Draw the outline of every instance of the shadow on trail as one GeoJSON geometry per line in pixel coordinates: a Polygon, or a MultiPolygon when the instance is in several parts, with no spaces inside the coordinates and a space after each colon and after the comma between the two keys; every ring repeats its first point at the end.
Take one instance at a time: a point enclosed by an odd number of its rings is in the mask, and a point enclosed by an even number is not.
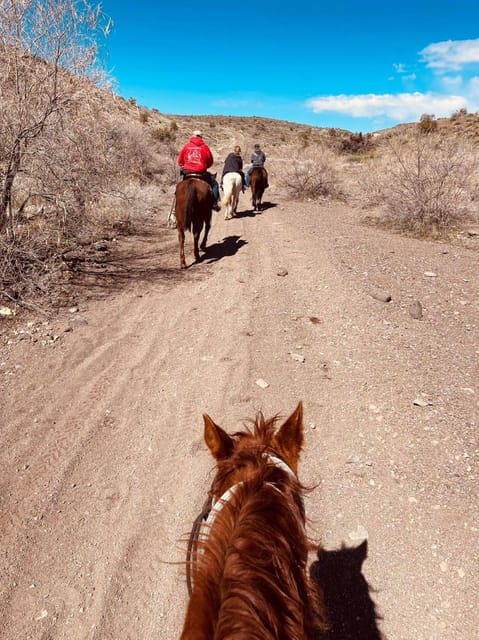
{"type": "Polygon", "coordinates": [[[362,566],[367,556],[368,545],[365,541],[358,546],[353,548],[342,547],[338,550],[320,552],[317,560],[311,565],[310,574],[312,581],[318,584],[324,593],[325,606],[331,627],[329,631],[318,636],[317,640],[384,640],[377,625],[379,619],[374,602],[370,596],[370,588],[362,573],[362,566]]]}
{"type": "MultiPolygon", "coordinates": [[[[201,274],[199,270],[187,273],[179,268],[178,243],[176,231],[161,229],[153,231],[145,228],[140,233],[119,237],[118,243],[110,243],[108,251],[101,254],[90,255],[86,253],[85,258],[71,269],[69,279],[64,288],[74,294],[79,294],[92,299],[97,299],[133,286],[140,292],[140,285],[174,286],[188,279],[207,277],[206,273],[201,274]]],[[[194,262],[192,243],[186,244],[187,260],[194,262]]]]}
{"type": "Polygon", "coordinates": [[[237,235],[230,235],[232,236],[227,236],[221,241],[208,246],[204,254],[203,260],[208,262],[208,264],[215,262],[226,257],[235,255],[247,242],[237,235]]]}
{"type": "Polygon", "coordinates": [[[239,211],[235,214],[235,218],[257,217],[255,216],[260,215],[267,210],[279,206],[275,203],[269,202],[263,202],[261,210],[259,213],[254,211],[252,208],[243,211],[239,211]]]}

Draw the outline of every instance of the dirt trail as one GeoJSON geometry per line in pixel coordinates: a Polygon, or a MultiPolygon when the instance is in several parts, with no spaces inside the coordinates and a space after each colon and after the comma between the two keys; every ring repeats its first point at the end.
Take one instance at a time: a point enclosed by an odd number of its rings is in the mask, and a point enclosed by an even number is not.
{"type": "MultiPolygon", "coordinates": [[[[378,615],[369,632],[357,632],[358,640],[382,636],[388,640],[457,640],[477,638],[479,573],[477,438],[478,393],[478,252],[401,237],[357,223],[357,214],[342,206],[327,208],[284,202],[255,217],[249,214],[228,222],[215,214],[206,261],[179,273],[175,231],[159,230],[146,238],[125,241],[135,255],[117,291],[81,305],[79,314],[64,314],[47,325],[59,339],[14,341],[2,348],[0,363],[2,396],[1,454],[0,638],[9,639],[169,640],[179,637],[186,601],[184,539],[205,497],[212,465],[202,441],[202,412],[207,412],[230,432],[261,408],[266,415],[291,413],[300,398],[305,406],[307,442],[299,474],[304,483],[319,486],[306,500],[312,536],[319,536],[329,551],[356,545],[368,535],[368,557],[356,579],[378,615]],[[407,310],[412,301],[421,300],[425,317],[415,320],[407,310]],[[391,294],[391,302],[381,302],[369,294],[379,288],[391,294]],[[265,390],[255,383],[260,377],[270,384],[265,390]]],[[[239,212],[249,206],[243,195],[239,212]]],[[[192,259],[190,237],[187,261],[192,259]]]]}

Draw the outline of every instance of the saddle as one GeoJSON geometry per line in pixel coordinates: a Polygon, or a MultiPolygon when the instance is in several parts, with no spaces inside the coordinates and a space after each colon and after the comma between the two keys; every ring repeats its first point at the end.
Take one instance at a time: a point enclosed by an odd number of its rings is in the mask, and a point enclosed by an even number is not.
{"type": "Polygon", "coordinates": [[[189,178],[198,178],[207,181],[206,172],[189,172],[187,173],[182,173],[183,179],[184,180],[188,179],[189,178]]]}

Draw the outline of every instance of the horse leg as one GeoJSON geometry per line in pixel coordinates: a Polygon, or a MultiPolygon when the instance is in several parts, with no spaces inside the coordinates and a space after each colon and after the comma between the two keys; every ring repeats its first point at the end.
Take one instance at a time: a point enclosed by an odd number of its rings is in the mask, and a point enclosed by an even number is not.
{"type": "Polygon", "coordinates": [[[184,230],[182,226],[178,226],[178,238],[179,242],[180,258],[180,268],[182,269],[186,268],[185,254],[184,249],[185,238],[185,234],[184,230]]]}
{"type": "Polygon", "coordinates": [[[199,230],[195,229],[193,232],[194,244],[194,254],[196,262],[199,262],[201,258],[200,259],[199,246],[199,240],[201,229],[199,230]]]}
{"type": "Polygon", "coordinates": [[[238,190],[235,194],[234,196],[233,209],[233,216],[235,216],[236,215],[239,201],[239,187],[238,190]]]}
{"type": "MultiPolygon", "coordinates": [[[[230,192],[225,190],[225,192],[224,196],[222,200],[222,204],[225,208],[224,220],[228,220],[231,216],[231,194],[230,192]]],[[[229,187],[225,187],[225,189],[227,188],[229,187]]]]}
{"type": "Polygon", "coordinates": [[[200,247],[202,251],[206,251],[206,247],[208,235],[210,229],[211,223],[211,215],[206,217],[205,222],[205,228],[202,242],[201,243],[200,247]]]}

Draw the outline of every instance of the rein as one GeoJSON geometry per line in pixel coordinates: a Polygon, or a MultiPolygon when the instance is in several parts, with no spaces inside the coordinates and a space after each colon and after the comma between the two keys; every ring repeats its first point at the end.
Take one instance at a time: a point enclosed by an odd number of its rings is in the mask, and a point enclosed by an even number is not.
{"type": "Polygon", "coordinates": [[[192,571],[193,559],[196,555],[200,532],[202,523],[208,516],[211,511],[212,505],[212,498],[208,496],[201,511],[194,521],[188,542],[186,562],[186,573],[188,594],[191,596],[193,588],[192,571]]]}
{"type": "MultiPolygon", "coordinates": [[[[225,504],[229,502],[239,486],[244,482],[239,482],[226,491],[218,500],[214,500],[210,495],[206,500],[201,511],[194,521],[188,542],[186,562],[186,573],[188,594],[191,597],[193,589],[193,570],[199,541],[207,541],[207,534],[202,534],[201,529],[203,525],[207,526],[209,530],[213,524],[216,517],[225,504]]],[[[278,457],[266,453],[262,455],[271,463],[297,479],[297,476],[285,461],[278,457]]],[[[299,507],[303,520],[305,520],[305,511],[303,498],[301,496],[299,507]]]]}

